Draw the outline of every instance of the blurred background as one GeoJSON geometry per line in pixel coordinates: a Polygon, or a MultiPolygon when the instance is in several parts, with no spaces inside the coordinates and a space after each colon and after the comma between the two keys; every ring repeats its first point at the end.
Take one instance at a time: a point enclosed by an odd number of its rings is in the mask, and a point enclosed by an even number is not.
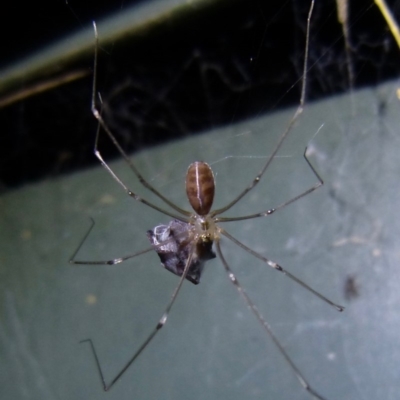
{"type": "MultiPolygon", "coordinates": [[[[118,139],[127,151],[135,151],[174,139],[186,137],[220,126],[224,126],[262,114],[298,104],[304,53],[306,21],[309,1],[280,2],[236,1],[195,1],[191,7],[180,1],[86,2],[13,2],[2,15],[2,38],[8,38],[2,49],[0,85],[1,150],[0,181],[2,190],[87,167],[97,162],[92,155],[93,137],[96,127],[90,111],[94,40],[92,21],[98,22],[101,46],[98,70],[98,89],[107,103],[105,114],[118,139]]],[[[345,23],[338,21],[338,5],[333,1],[315,4],[310,42],[307,100],[312,101],[385,81],[397,77],[400,57],[397,45],[377,6],[370,2],[351,2],[345,23]]],[[[103,149],[106,156],[117,157],[116,150],[109,146],[103,149]]],[[[396,14],[396,1],[388,6],[396,14]]]]}

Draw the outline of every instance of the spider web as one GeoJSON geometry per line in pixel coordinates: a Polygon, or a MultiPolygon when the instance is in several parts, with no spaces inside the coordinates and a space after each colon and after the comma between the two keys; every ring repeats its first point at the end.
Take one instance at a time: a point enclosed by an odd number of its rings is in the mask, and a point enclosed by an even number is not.
{"type": "MultiPolygon", "coordinates": [[[[127,39],[123,41],[112,39],[104,43],[99,63],[99,88],[108,105],[106,116],[118,139],[128,152],[134,151],[249,119],[258,115],[298,104],[304,47],[305,19],[308,8],[308,1],[265,3],[257,1],[249,3],[238,1],[222,2],[210,12],[195,9],[190,16],[168,25],[160,25],[159,30],[152,28],[142,34],[142,40],[132,39],[128,31],[123,33],[127,39]]],[[[92,154],[93,137],[87,132],[94,132],[96,128],[87,106],[87,100],[90,96],[90,76],[75,82],[7,106],[1,115],[2,131],[1,180],[3,189],[17,186],[44,176],[53,177],[97,163],[92,154]]],[[[309,101],[347,91],[351,87],[355,88],[378,83],[398,74],[398,50],[378,9],[370,4],[352,2],[348,19],[350,58],[345,45],[342,26],[338,21],[336,2],[316,3],[310,47],[307,97],[309,101]],[[354,82],[349,82],[348,66],[350,62],[353,70],[354,82]]],[[[77,26],[88,27],[86,33],[87,61],[56,61],[55,66],[42,68],[41,82],[64,68],[88,74],[92,59],[92,33],[90,29],[91,20],[100,21],[112,5],[106,3],[103,8],[90,10],[73,5],[59,9],[47,8],[62,33],[70,32],[77,26]]],[[[14,80],[14,90],[26,90],[39,80],[29,71],[29,63],[22,82],[14,80]]],[[[34,23],[34,17],[22,20],[26,29],[33,34],[26,42],[27,47],[36,35],[43,34],[34,23]]],[[[10,76],[5,74],[2,98],[9,96],[10,76]]],[[[112,146],[102,148],[105,155],[112,158],[118,156],[112,146]]],[[[129,7],[113,2],[112,6],[124,9],[123,14],[128,14],[129,7]]],[[[18,50],[16,41],[14,55],[27,54],[27,49],[18,50]]],[[[45,40],[41,36],[29,49],[35,48],[45,40]]],[[[36,13],[45,14],[47,5],[44,10],[37,8],[36,13]]],[[[99,33],[107,40],[108,30],[99,33]]],[[[52,26],[52,38],[57,37],[52,26]]],[[[138,12],[132,12],[132,21],[138,12]]],[[[391,8],[396,12],[395,2],[391,8]]]]}

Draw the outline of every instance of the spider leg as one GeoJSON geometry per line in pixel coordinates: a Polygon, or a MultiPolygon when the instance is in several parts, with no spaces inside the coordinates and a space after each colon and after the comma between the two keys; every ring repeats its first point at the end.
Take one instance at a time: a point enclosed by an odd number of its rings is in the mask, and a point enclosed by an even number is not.
{"type": "Polygon", "coordinates": [[[259,183],[265,172],[268,168],[276,154],[277,154],[286,138],[291,131],[294,124],[302,113],[304,108],[306,91],[307,75],[307,67],[309,48],[310,22],[314,6],[314,0],[312,0],[308,14],[307,23],[306,40],[302,79],[302,85],[300,103],[294,114],[290,120],[286,130],[281,135],[273,151],[268,158],[264,166],[249,185],[235,198],[225,206],[212,212],[210,215],[213,217],[219,214],[223,213],[231,208],[259,183]]]}
{"type": "Polygon", "coordinates": [[[336,304],[312,288],[304,282],[286,270],[278,264],[270,260],[248,247],[221,228],[219,228],[221,233],[226,237],[236,244],[241,248],[251,254],[271,267],[276,270],[282,273],[322,300],[331,306],[335,308],[340,312],[344,310],[344,307],[336,304]]]}
{"type": "Polygon", "coordinates": [[[298,195],[291,199],[282,203],[276,207],[258,213],[237,217],[220,217],[216,218],[216,222],[227,222],[243,220],[251,219],[261,217],[266,217],[271,215],[275,212],[281,209],[307,195],[311,193],[323,185],[324,183],[322,179],[315,169],[306,155],[308,147],[306,147],[303,155],[308,165],[316,177],[318,181],[314,185],[298,195]]]}
{"type": "Polygon", "coordinates": [[[71,257],[69,261],[70,264],[79,265],[114,265],[119,264],[129,259],[154,250],[154,246],[145,249],[135,253],[126,256],[113,259],[104,261],[89,261],[75,260],[75,258],[84,243],[87,239],[91,232],[96,222],[91,218],[91,225],[78,246],[71,257]]]}
{"type": "Polygon", "coordinates": [[[75,260],[76,255],[77,255],[90,234],[95,224],[94,218],[90,218],[91,220],[91,225],[78,246],[71,257],[69,261],[70,264],[79,265],[114,265],[119,264],[127,260],[149,252],[156,250],[161,248],[178,237],[183,237],[184,234],[178,234],[173,238],[168,239],[161,242],[156,245],[154,244],[150,247],[146,248],[142,250],[126,256],[120,257],[114,259],[97,261],[75,260]]]}
{"type": "Polygon", "coordinates": [[[177,212],[188,217],[191,213],[177,206],[165,197],[158,191],[144,178],[123,149],[105,122],[102,116],[101,110],[99,111],[96,106],[96,94],[98,51],[98,41],[99,41],[96,23],[93,20],[93,24],[95,39],[95,50],[92,93],[91,108],[93,115],[99,123],[96,135],[94,153],[104,167],[109,173],[126,192],[130,196],[137,201],[141,202],[162,213],[177,219],[183,219],[153,204],[142,198],[130,190],[107,164],[102,157],[98,148],[98,140],[101,126],[102,127],[112,142],[143,186],[152,192],[164,202],[177,212]]]}
{"type": "Polygon", "coordinates": [[[232,271],[224,257],[221,250],[219,240],[215,240],[217,253],[228,275],[230,280],[236,288],[248,306],[262,326],[267,334],[272,340],[282,355],[288,363],[293,371],[296,377],[300,383],[303,388],[307,391],[315,398],[321,400],[326,400],[314,390],[307,381],[289,356],[266,320],[260,313],[243,288],[232,271]]]}
{"type": "Polygon", "coordinates": [[[165,310],[162,316],[158,322],[156,326],[152,332],[121,370],[117,374],[111,381],[108,385],[106,382],[101,367],[99,359],[92,340],[87,338],[80,343],[89,342],[95,361],[98,372],[101,379],[102,384],[104,391],[109,391],[138,357],[147,346],[166,323],[170,311],[173,305],[185,279],[192,261],[193,255],[195,250],[195,246],[192,246],[183,272],[178,284],[173,293],[172,297],[165,310]]]}

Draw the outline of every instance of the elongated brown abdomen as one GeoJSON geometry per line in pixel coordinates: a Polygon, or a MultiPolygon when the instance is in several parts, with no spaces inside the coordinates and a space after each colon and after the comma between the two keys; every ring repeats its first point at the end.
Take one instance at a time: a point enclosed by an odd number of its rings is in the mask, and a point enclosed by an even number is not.
{"type": "Polygon", "coordinates": [[[189,202],[196,213],[201,216],[208,214],[212,206],[215,189],[215,185],[214,176],[211,168],[207,163],[196,161],[189,166],[186,176],[186,191],[189,202]]]}

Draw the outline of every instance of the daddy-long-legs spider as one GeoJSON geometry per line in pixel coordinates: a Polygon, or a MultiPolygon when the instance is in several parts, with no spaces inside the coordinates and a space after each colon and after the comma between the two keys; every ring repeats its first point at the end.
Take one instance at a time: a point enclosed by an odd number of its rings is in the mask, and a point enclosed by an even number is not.
{"type": "Polygon", "coordinates": [[[158,191],[149,181],[145,179],[125,152],[104,120],[101,111],[96,104],[96,77],[98,53],[98,32],[94,23],[95,39],[96,39],[92,99],[92,111],[99,124],[95,142],[94,152],[101,164],[131,198],[173,219],[168,224],[157,226],[147,232],[152,247],[130,255],[105,261],[79,261],[74,258],[90,232],[90,229],[69,262],[74,264],[95,265],[115,265],[154,249],[158,254],[164,267],[180,277],[179,281],[165,310],[154,329],[116,376],[108,384],[104,377],[94,344],[91,339],[84,340],[90,344],[102,382],[105,391],[110,390],[152,340],[164,325],[185,279],[195,284],[199,283],[204,266],[207,261],[218,256],[229,278],[263,328],[266,335],[270,337],[290,366],[303,388],[316,398],[323,399],[309,384],[299,369],[294,363],[266,321],[245,291],[234,274],[221,249],[220,240],[225,238],[270,267],[280,272],[339,311],[343,310],[342,306],[337,305],[296,277],[278,264],[255,251],[228,233],[220,224],[236,221],[241,221],[269,216],[314,191],[324,183],[307,157],[307,148],[304,153],[304,159],[316,179],[316,183],[296,196],[274,207],[241,216],[222,216],[254,189],[262,178],[304,109],[310,21],[314,2],[312,0],[307,22],[307,32],[300,104],[276,143],[275,147],[267,159],[263,167],[244,189],[225,206],[212,211],[215,185],[213,173],[207,162],[195,161],[189,166],[186,177],[186,193],[193,211],[187,211],[178,206],[158,191]],[[166,210],[147,200],[131,190],[102,157],[98,147],[98,140],[101,131],[105,131],[143,187],[150,191],[170,208],[166,210]],[[215,254],[212,248],[214,244],[215,254]]]}

